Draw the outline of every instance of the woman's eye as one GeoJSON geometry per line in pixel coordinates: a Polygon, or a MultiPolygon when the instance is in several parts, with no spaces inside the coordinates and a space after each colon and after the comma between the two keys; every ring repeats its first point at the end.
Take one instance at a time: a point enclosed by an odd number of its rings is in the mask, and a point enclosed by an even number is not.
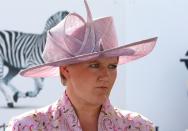
{"type": "Polygon", "coordinates": [[[99,68],[99,64],[90,64],[89,67],[94,68],[99,68]]]}
{"type": "Polygon", "coordinates": [[[112,64],[107,67],[110,69],[116,69],[117,67],[117,65],[116,64],[112,64]]]}

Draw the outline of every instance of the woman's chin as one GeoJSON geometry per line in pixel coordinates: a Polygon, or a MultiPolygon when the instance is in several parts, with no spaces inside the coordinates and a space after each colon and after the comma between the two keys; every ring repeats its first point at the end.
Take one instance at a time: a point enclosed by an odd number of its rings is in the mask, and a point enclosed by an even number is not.
{"type": "Polygon", "coordinates": [[[94,103],[97,105],[102,105],[104,102],[105,104],[105,102],[108,98],[108,96],[104,95],[103,96],[99,96],[94,99],[96,100],[93,100],[93,104],[94,103]]]}

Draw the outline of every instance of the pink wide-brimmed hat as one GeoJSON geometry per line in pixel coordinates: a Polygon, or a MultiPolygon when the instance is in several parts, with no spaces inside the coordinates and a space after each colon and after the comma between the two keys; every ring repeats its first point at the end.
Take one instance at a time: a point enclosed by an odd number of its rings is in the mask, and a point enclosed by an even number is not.
{"type": "Polygon", "coordinates": [[[65,17],[66,18],[57,25],[48,31],[46,44],[44,50],[43,54],[43,58],[45,62],[45,64],[23,70],[20,74],[23,76],[38,77],[44,77],[55,76],[59,75],[59,67],[65,65],[73,64],[96,59],[102,57],[119,57],[119,64],[124,64],[142,57],[146,55],[151,52],[155,45],[157,40],[157,37],[144,40],[118,47],[118,43],[114,25],[113,18],[111,17],[106,17],[94,20],[93,21],[92,16],[86,0],[84,0],[85,5],[87,13],[87,21],[84,20],[80,15],[75,13],[71,13],[65,17]]]}

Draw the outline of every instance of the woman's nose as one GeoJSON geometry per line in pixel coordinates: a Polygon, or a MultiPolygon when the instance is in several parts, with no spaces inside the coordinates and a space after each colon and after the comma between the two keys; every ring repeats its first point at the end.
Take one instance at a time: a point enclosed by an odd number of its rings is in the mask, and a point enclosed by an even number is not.
{"type": "Polygon", "coordinates": [[[100,74],[99,79],[104,81],[108,81],[110,77],[110,74],[108,69],[107,68],[103,68],[100,70],[100,74]]]}

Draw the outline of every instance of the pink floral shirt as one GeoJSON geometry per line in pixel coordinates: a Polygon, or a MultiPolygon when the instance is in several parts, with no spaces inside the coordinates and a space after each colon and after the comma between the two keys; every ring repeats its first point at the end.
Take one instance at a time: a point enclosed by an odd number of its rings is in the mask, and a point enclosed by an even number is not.
{"type": "MultiPolygon", "coordinates": [[[[6,131],[82,131],[82,129],[80,125],[79,120],[67,95],[64,92],[64,96],[59,99],[58,101],[51,105],[44,108],[27,113],[20,116],[11,120],[8,125],[6,131]]],[[[154,131],[154,127],[151,121],[137,113],[135,113],[128,111],[123,111],[115,108],[111,105],[109,100],[107,100],[102,106],[98,121],[98,131],[154,131]]]]}

